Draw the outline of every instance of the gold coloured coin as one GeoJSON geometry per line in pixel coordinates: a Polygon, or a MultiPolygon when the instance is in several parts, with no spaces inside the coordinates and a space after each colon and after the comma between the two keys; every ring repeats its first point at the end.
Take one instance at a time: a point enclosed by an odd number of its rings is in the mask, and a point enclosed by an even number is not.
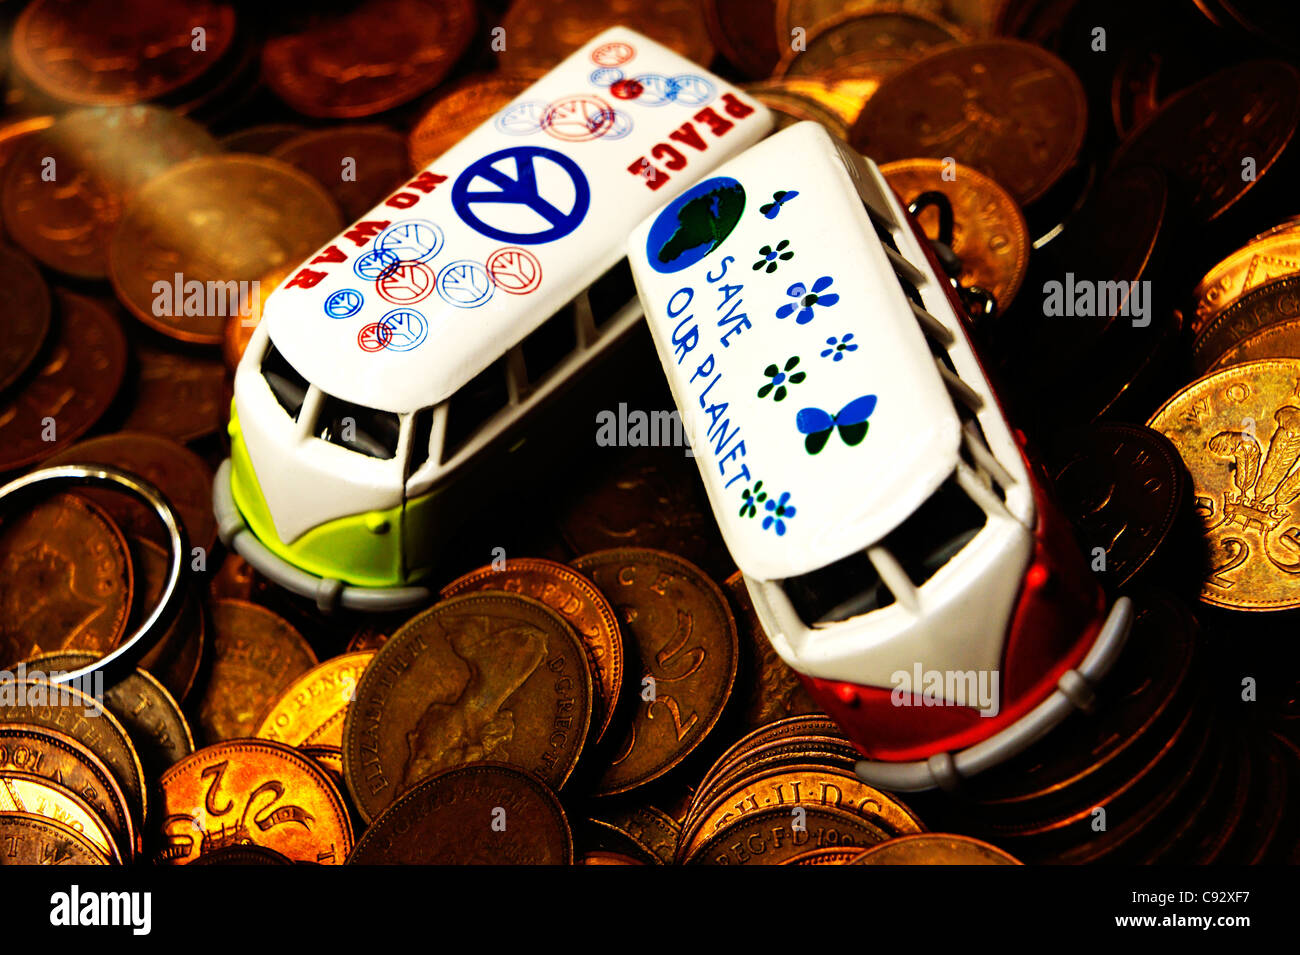
{"type": "Polygon", "coordinates": [[[1252,611],[1282,610],[1300,605],[1300,472],[1295,468],[1300,456],[1300,359],[1271,359],[1235,365],[1198,380],[1177,393],[1153,414],[1147,425],[1171,439],[1192,476],[1196,510],[1203,523],[1209,549],[1209,561],[1200,590],[1200,600],[1217,606],[1252,611]]]}
{"type": "Polygon", "coordinates": [[[747,814],[715,833],[685,858],[685,864],[718,865],[767,865],[778,864],[814,849],[827,848],[864,847],[884,842],[893,834],[873,825],[857,814],[827,806],[771,807],[747,814]]]}
{"type": "Polygon", "coordinates": [[[85,837],[113,863],[121,864],[122,855],[107,822],[82,798],[65,787],[35,774],[12,772],[0,773],[0,813],[27,812],[62,823],[85,837]]]}
{"type": "Polygon", "coordinates": [[[1271,358],[1300,358],[1300,318],[1291,318],[1265,325],[1237,342],[1220,355],[1209,368],[1207,372],[1214,372],[1236,364],[1271,358]]]}
{"type": "Polygon", "coordinates": [[[375,651],[361,651],[332,658],[304,673],[285,689],[271,707],[254,735],[293,746],[341,746],[345,713],[354,696],[360,676],[375,655],[375,651]]]}

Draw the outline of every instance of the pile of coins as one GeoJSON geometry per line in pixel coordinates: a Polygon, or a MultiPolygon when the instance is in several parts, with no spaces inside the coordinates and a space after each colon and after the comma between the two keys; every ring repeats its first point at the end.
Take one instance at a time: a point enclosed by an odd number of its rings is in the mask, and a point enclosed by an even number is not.
{"type": "MultiPolygon", "coordinates": [[[[1287,5],[1201,0],[1162,5],[1064,0],[515,0],[378,0],[273,5],[259,12],[216,0],[35,0],[5,9],[7,82],[0,138],[0,478],[65,462],[112,464],[157,484],[178,511],[192,547],[185,605],[136,670],[94,697],[49,681],[118,647],[156,605],[167,575],[168,543],[143,505],[101,489],[59,493],[0,520],[0,861],[93,864],[484,863],[752,865],[1297,861],[1300,827],[1283,809],[1300,785],[1300,673],[1292,630],[1300,598],[1300,212],[1295,203],[1300,35],[1287,5]],[[1092,706],[1017,758],[948,793],[887,794],[854,775],[858,753],[769,646],[714,521],[693,461],[681,448],[603,448],[583,438],[551,452],[552,470],[508,475],[507,489],[446,539],[432,605],[402,615],[327,614],[277,588],[219,545],[210,494],[215,467],[226,455],[231,376],[270,292],[305,255],[505,105],[583,41],[614,24],[628,25],[743,86],[787,123],[812,119],[876,161],[904,202],[943,192],[954,217],[921,202],[917,221],[961,259],[954,280],[969,299],[996,303],[970,324],[1009,415],[1036,450],[1101,584],[1139,609],[1129,645],[1092,706]],[[203,293],[215,283],[238,290],[225,302],[203,293]]],[[[575,398],[571,421],[590,422],[586,407],[672,408],[651,341],[642,331],[575,398]]]]}

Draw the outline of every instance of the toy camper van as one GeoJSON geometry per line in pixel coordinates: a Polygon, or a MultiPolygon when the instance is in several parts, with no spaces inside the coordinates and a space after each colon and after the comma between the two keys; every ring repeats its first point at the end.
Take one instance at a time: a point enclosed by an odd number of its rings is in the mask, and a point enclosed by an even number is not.
{"type": "Polygon", "coordinates": [[[475,490],[490,452],[506,454],[522,440],[520,424],[628,332],[642,317],[623,255],[627,234],[651,210],[770,132],[772,117],[759,102],[653,41],[627,29],[613,28],[594,38],[299,267],[272,294],[236,373],[230,427],[232,450],[214,484],[214,504],[224,540],[268,577],[327,608],[396,609],[429,599],[426,578],[449,521],[466,509],[464,491],[475,490]]]}
{"type": "Polygon", "coordinates": [[[946,786],[1013,755],[1091,698],[1090,686],[1107,670],[1125,640],[1132,611],[1126,598],[1111,609],[1008,423],[958,315],[959,300],[932,251],[874,165],[810,122],[780,131],[678,195],[631,233],[629,259],[651,331],[722,533],[772,645],[866,756],[858,773],[871,784],[899,791],[946,786]]]}

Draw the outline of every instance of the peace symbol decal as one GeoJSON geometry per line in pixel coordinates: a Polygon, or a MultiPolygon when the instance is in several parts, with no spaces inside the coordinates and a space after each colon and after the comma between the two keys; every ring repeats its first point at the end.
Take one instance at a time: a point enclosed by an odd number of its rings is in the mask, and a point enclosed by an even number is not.
{"type": "Polygon", "coordinates": [[[502,149],[484,156],[467,167],[457,178],[451,192],[451,202],[456,212],[465,223],[479,233],[506,243],[529,245],[553,242],[572,233],[583,221],[590,207],[591,193],[587,178],[574,160],[562,153],[549,148],[529,145],[502,149]],[[567,188],[557,181],[557,174],[568,179],[567,188]],[[514,175],[497,167],[514,168],[514,175]],[[544,191],[541,181],[548,183],[544,191]]]}

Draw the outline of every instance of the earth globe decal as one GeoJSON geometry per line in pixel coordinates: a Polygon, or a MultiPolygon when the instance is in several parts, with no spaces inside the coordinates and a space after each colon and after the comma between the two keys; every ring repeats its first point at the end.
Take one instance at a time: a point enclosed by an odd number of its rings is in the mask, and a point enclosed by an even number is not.
{"type": "Polygon", "coordinates": [[[647,257],[653,269],[662,273],[678,272],[699,262],[720,246],[735,227],[745,207],[745,191],[738,181],[729,177],[715,177],[696,184],[674,200],[656,217],[647,237],[647,257]]]}

